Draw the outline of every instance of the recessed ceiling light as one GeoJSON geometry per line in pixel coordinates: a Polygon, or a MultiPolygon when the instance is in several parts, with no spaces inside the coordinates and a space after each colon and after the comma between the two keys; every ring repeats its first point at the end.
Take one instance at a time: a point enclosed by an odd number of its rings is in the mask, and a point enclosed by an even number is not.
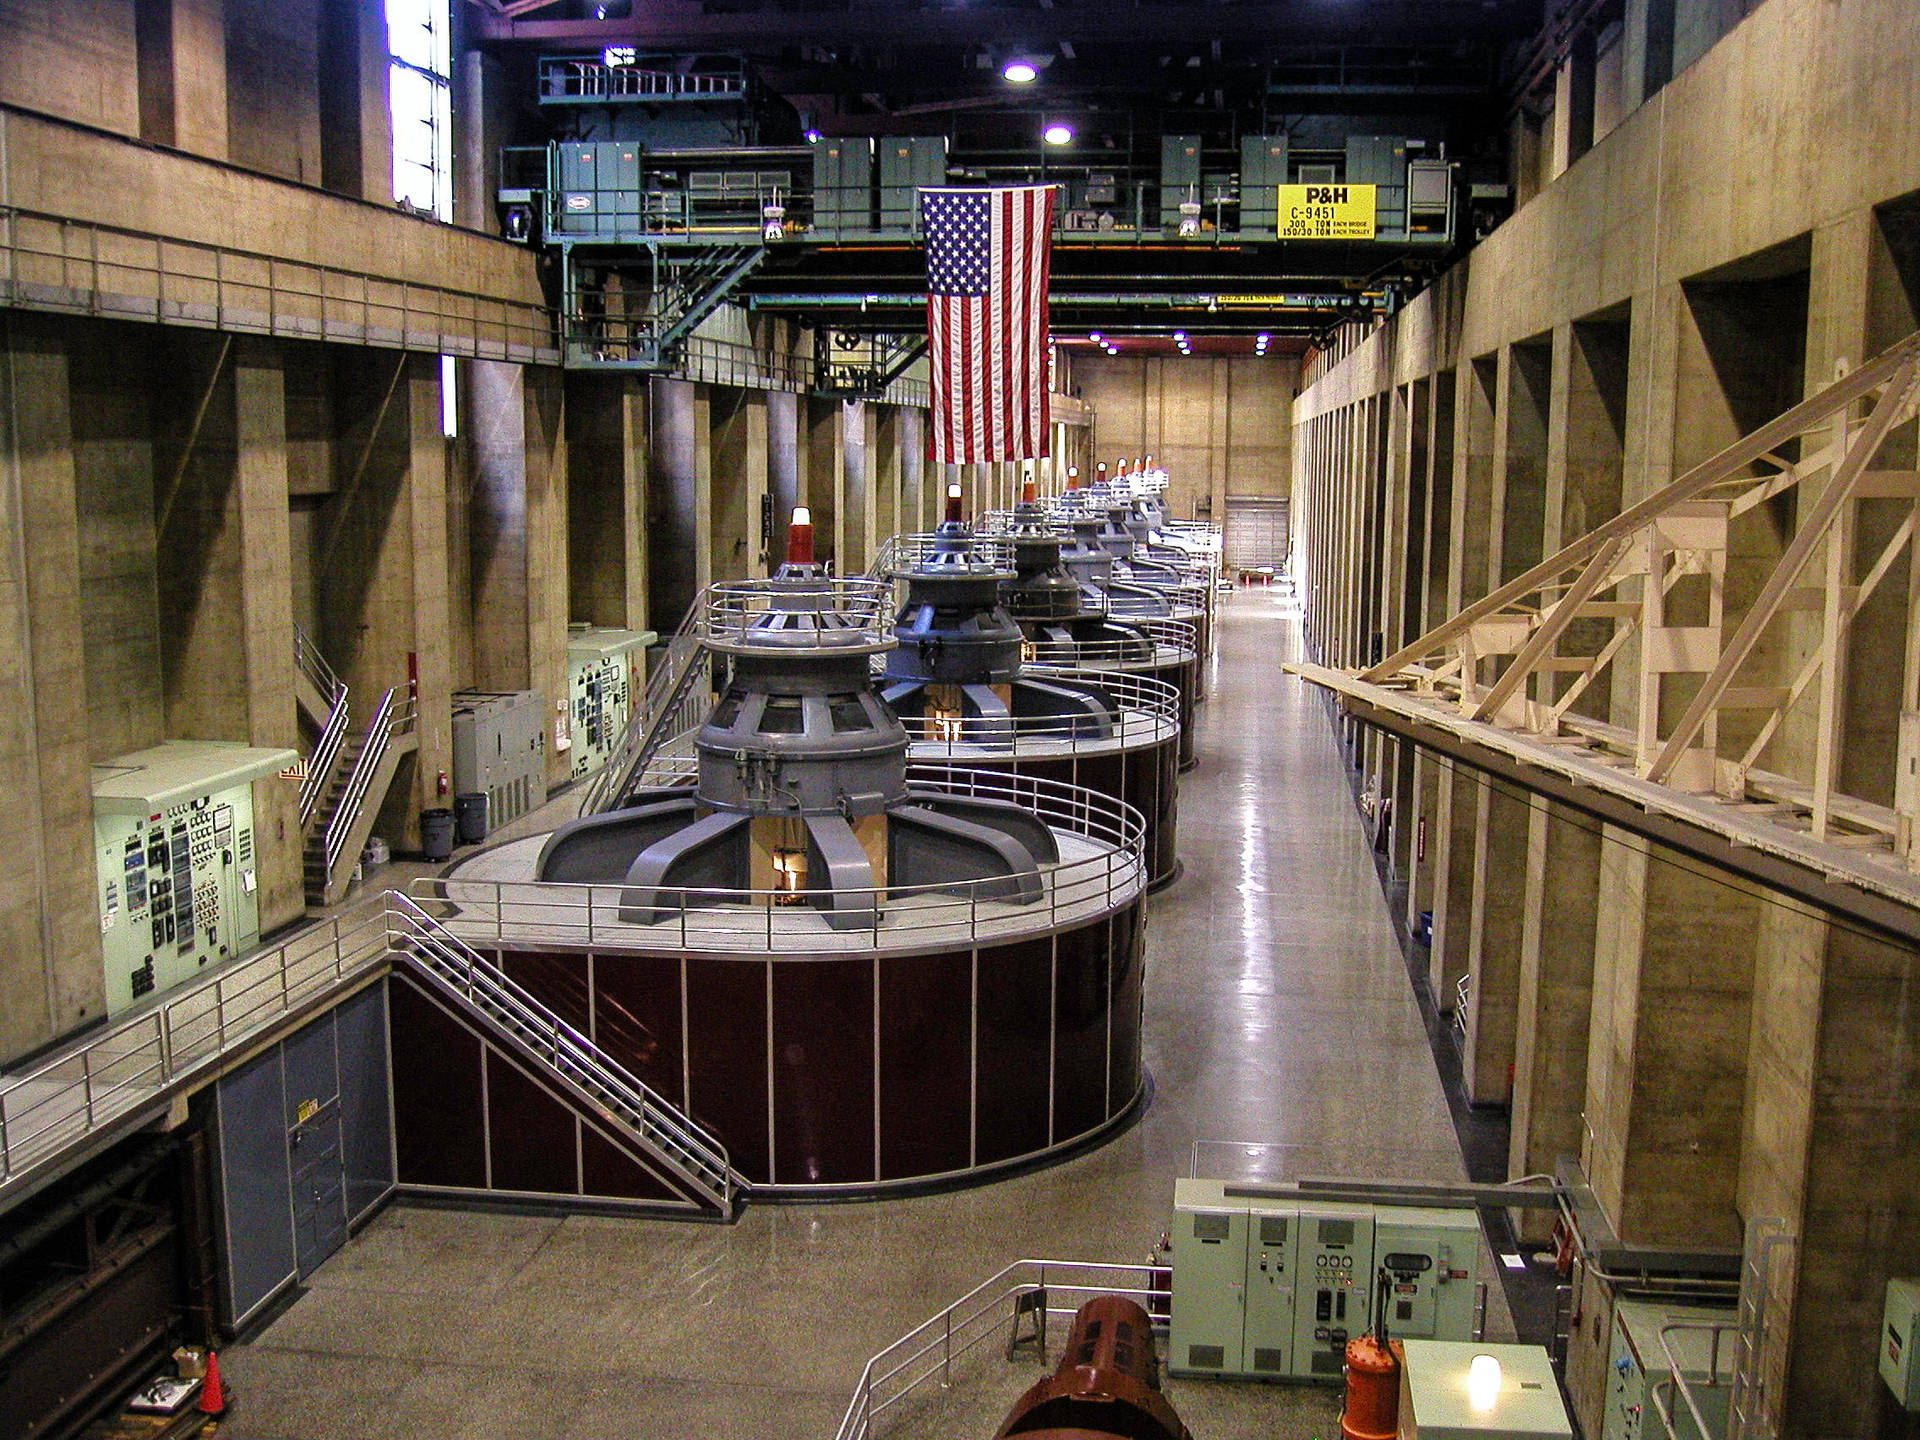
{"type": "Polygon", "coordinates": [[[1172,338],[1177,342],[1185,342],[1188,337],[1186,332],[1182,331],[1175,331],[1172,338]]]}
{"type": "Polygon", "coordinates": [[[805,133],[805,139],[810,143],[816,143],[822,138],[821,133],[816,129],[808,129],[805,133]]]}
{"type": "Polygon", "coordinates": [[[1104,335],[1100,332],[1090,332],[1088,337],[1091,342],[1098,344],[1104,344],[1104,335]]]}
{"type": "Polygon", "coordinates": [[[1027,84],[1037,80],[1038,70],[1033,64],[1025,60],[1014,60],[1003,68],[1003,78],[1013,84],[1027,84]]]}
{"type": "Polygon", "coordinates": [[[1043,132],[1043,138],[1049,145],[1062,146],[1070,144],[1074,138],[1074,132],[1068,125],[1056,122],[1047,126],[1043,132]]]}

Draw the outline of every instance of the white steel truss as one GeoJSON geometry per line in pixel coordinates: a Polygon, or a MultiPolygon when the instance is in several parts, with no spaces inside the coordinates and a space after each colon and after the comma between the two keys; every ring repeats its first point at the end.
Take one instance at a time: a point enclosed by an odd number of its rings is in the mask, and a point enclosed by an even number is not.
{"type": "Polygon", "coordinates": [[[1297,672],[1357,699],[1437,722],[1457,736],[1577,762],[1579,771],[1617,774],[1621,790],[1646,798],[1649,782],[1697,811],[1702,801],[1749,833],[1792,838],[1799,857],[1844,855],[1832,878],[1876,872],[1886,893],[1910,892],[1920,860],[1920,656],[1920,478],[1910,429],[1896,448],[1887,437],[1914,420],[1920,401],[1920,334],[1834,382],[1372,667],[1343,673],[1305,664],[1297,672]],[[1905,593],[1903,653],[1871,657],[1899,687],[1900,720],[1893,775],[1849,773],[1866,797],[1841,788],[1850,632],[1857,615],[1890,576],[1905,593]],[[1790,494],[1794,521],[1768,565],[1746,562],[1729,586],[1729,537],[1742,515],[1790,494]],[[1607,723],[1574,709],[1601,678],[1638,693],[1613,695],[1612,714],[1632,716],[1630,724],[1607,723]],[[1863,549],[1859,510],[1864,501],[1895,501],[1899,520],[1863,549]]]}

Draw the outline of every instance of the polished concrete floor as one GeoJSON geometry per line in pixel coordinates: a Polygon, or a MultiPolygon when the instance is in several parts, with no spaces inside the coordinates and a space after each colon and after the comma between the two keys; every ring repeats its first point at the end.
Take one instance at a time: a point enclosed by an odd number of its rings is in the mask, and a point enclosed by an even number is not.
{"type": "MultiPolygon", "coordinates": [[[[229,1437],[646,1437],[650,1440],[830,1440],[867,1356],[1019,1257],[1141,1262],[1168,1223],[1174,1177],[1203,1173],[1460,1179],[1461,1154],[1324,711],[1278,664],[1298,647],[1297,614],[1271,590],[1224,600],[1212,701],[1202,709],[1198,770],[1184,778],[1179,811],[1184,876],[1151,903],[1146,1044],[1156,1095],[1142,1123],[1098,1150],[1052,1169],[945,1196],[821,1207],[751,1207],[733,1228],[600,1217],[552,1218],[392,1207],[317,1272],[307,1293],[251,1342],[222,1357],[241,1397],[229,1437]]],[[[1315,1440],[1337,1434],[1337,1397],[1329,1390],[1172,1382],[1168,1390],[1198,1440],[1315,1440]]],[[[995,1355],[965,1367],[955,1389],[901,1405],[882,1435],[990,1437],[1013,1398],[1041,1373],[1031,1359],[1009,1367],[995,1355]]],[[[1506,1313],[1496,1298],[1489,1331],[1503,1333],[1506,1313]]]]}

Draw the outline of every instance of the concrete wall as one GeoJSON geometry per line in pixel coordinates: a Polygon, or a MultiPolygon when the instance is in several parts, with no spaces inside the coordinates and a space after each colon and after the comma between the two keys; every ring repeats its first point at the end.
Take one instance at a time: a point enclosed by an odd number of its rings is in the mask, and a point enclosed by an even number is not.
{"type": "MultiPolygon", "coordinates": [[[[1414,636],[1915,328],[1920,152],[1893,140],[1920,120],[1920,10],[1899,0],[1774,0],[1756,7],[1680,3],[1668,77],[1636,31],[1650,7],[1628,5],[1615,124],[1600,125],[1603,53],[1595,49],[1593,147],[1564,144],[1537,196],[1391,322],[1350,338],[1317,364],[1292,413],[1310,642],[1327,663],[1356,666],[1414,636]]],[[[1904,1060],[1901,996],[1920,953],[1647,839],[1469,779],[1473,773],[1368,735],[1348,735],[1378,792],[1399,797],[1389,849],[1414,911],[1435,911],[1429,978],[1443,1006],[1470,975],[1462,1066],[1472,1099],[1498,1103],[1512,1065],[1510,1168],[1520,1175],[1576,1154],[1620,1235],[1649,1245],[1738,1245],[1759,1221],[1783,1221],[1792,1244],[1775,1277],[1776,1343],[1766,1358],[1786,1436],[1907,1434],[1873,1372],[1873,1330],[1885,1278],[1916,1266],[1920,1084],[1904,1060]]],[[[1920,632],[1920,592],[1903,559],[1849,636],[1854,679],[1837,702],[1837,767],[1851,793],[1888,803],[1898,688],[1888,672],[1920,632]]],[[[1794,532],[1790,508],[1756,507],[1732,526],[1726,600],[1737,613],[1794,532]]],[[[1686,690],[1642,674],[1633,642],[1579,711],[1629,727],[1649,705],[1670,719],[1686,690]]],[[[1811,620],[1778,625],[1742,672],[1754,684],[1789,682],[1820,633],[1811,620]]],[[[1598,1420],[1605,1334],[1581,1325],[1568,1373],[1588,1428],[1598,1420]]],[[[1818,718],[1807,704],[1782,727],[1767,763],[1790,772],[1817,754],[1818,718]]],[[[1909,511],[1866,502],[1850,523],[1863,552],[1909,511]]],[[[1753,725],[1735,713],[1719,724],[1720,754],[1739,754],[1753,725]]],[[[1879,463],[1898,469],[1916,458],[1904,431],[1879,463]]],[[[1604,1322],[1606,1299],[1589,1288],[1584,1312],[1604,1322]]],[[[1706,602],[1679,589],[1674,613],[1706,602]]]]}
{"type": "Polygon", "coordinates": [[[1298,368],[1291,356],[1261,359],[1191,358],[1076,358],[1073,381],[1097,417],[1091,436],[1091,456],[1107,463],[1150,455],[1169,472],[1168,504],[1175,518],[1190,518],[1205,505],[1216,522],[1223,514],[1226,495],[1286,497],[1290,484],[1290,414],[1298,368]]]}

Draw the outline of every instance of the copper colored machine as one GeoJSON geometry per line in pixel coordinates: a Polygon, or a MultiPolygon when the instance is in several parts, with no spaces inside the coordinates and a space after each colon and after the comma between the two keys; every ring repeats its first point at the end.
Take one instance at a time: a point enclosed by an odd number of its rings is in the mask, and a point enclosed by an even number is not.
{"type": "Polygon", "coordinates": [[[1151,1322],[1145,1310],[1134,1301],[1116,1296],[1101,1296],[1087,1302],[1077,1313],[1056,1374],[1035,1384],[1016,1402],[995,1438],[1022,1436],[1037,1440],[1192,1440],[1192,1436],[1157,1387],[1157,1366],[1151,1322]]]}

